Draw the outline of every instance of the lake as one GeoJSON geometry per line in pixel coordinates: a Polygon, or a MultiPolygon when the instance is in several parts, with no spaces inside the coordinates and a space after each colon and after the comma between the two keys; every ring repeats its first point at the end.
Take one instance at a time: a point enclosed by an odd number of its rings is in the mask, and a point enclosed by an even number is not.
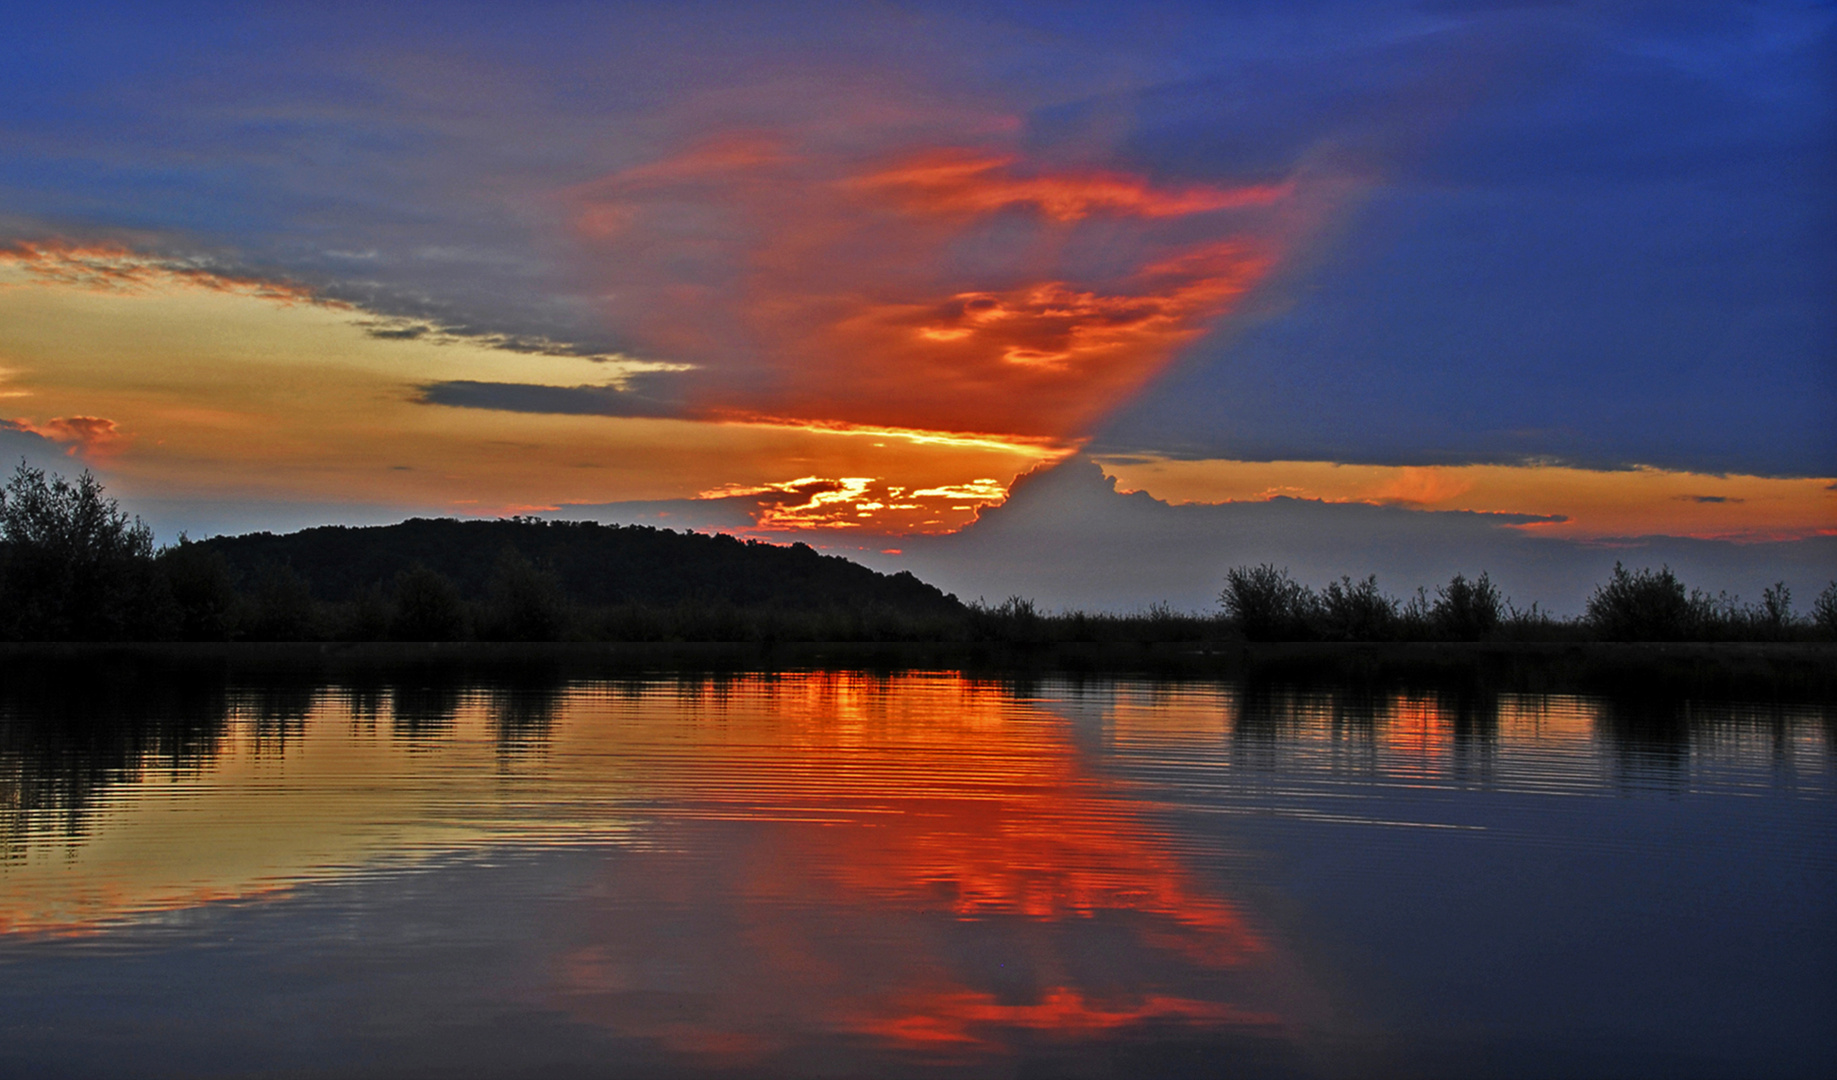
{"type": "Polygon", "coordinates": [[[1837,711],[1828,706],[1506,693],[1451,685],[1400,687],[798,671],[771,674],[470,677],[408,672],[353,677],[87,682],[0,695],[0,1071],[9,1076],[1576,1076],[1827,1076],[1837,1047],[1837,711]]]}

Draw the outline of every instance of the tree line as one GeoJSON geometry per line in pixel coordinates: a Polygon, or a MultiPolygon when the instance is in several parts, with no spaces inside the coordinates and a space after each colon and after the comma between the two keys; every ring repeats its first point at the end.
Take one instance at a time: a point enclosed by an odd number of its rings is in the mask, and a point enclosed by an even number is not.
{"type": "Polygon", "coordinates": [[[0,492],[0,640],[104,640],[909,641],[1100,642],[1247,639],[1255,641],[1702,640],[1805,640],[1837,638],[1837,581],[1799,615],[1784,584],[1774,585],[1754,605],[1688,588],[1668,569],[1616,570],[1590,597],[1585,615],[1571,620],[1513,606],[1484,573],[1401,599],[1380,591],[1375,577],[1341,579],[1315,591],[1269,563],[1229,570],[1217,612],[1187,615],[1158,604],[1135,614],[1044,612],[1024,598],[966,604],[905,572],[889,575],[808,548],[649,528],[519,519],[471,521],[421,519],[375,528],[321,527],[283,536],[261,533],[155,547],[149,528],[125,512],[88,471],[71,481],[21,463],[0,492]]]}

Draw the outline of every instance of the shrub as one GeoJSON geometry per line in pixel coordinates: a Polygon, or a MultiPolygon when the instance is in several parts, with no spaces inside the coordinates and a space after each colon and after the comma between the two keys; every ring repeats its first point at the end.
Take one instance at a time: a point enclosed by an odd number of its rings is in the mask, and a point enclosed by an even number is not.
{"type": "Polygon", "coordinates": [[[998,606],[989,607],[980,599],[968,605],[971,634],[978,639],[1025,643],[1037,643],[1044,640],[1045,622],[1032,600],[1018,595],[1011,595],[998,606]]]}
{"type": "Polygon", "coordinates": [[[1827,634],[1837,635],[1837,581],[1832,581],[1812,603],[1812,618],[1815,624],[1827,634]]]}
{"type": "Polygon", "coordinates": [[[1637,641],[1671,641],[1688,639],[1697,633],[1708,605],[1704,597],[1687,595],[1685,587],[1666,566],[1657,571],[1645,569],[1630,573],[1617,561],[1611,579],[1596,589],[1587,602],[1586,617],[1598,636],[1608,640],[1637,641]]]}
{"type": "Polygon", "coordinates": [[[1478,641],[1490,635],[1498,625],[1505,606],[1504,601],[1486,573],[1482,572],[1478,578],[1471,581],[1456,573],[1447,586],[1438,590],[1437,598],[1429,611],[1429,618],[1438,636],[1448,639],[1464,641],[1478,641]]]}
{"type": "Polygon", "coordinates": [[[1399,619],[1397,600],[1384,594],[1378,589],[1376,575],[1355,583],[1348,575],[1327,584],[1320,594],[1318,614],[1321,636],[1333,640],[1367,641],[1388,639],[1395,636],[1399,619]]]}
{"type": "Polygon", "coordinates": [[[1288,571],[1267,563],[1255,567],[1239,566],[1227,571],[1226,586],[1218,599],[1246,637],[1252,641],[1290,640],[1308,637],[1308,622],[1317,604],[1312,591],[1291,578],[1288,571]]]}

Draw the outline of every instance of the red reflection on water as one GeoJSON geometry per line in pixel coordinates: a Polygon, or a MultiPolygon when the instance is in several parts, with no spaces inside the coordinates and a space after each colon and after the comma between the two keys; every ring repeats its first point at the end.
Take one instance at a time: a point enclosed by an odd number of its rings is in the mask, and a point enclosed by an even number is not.
{"type": "Polygon", "coordinates": [[[1074,988],[1055,987],[1045,990],[1035,1004],[1007,1004],[986,993],[956,991],[912,998],[907,1014],[889,1019],[874,1018],[862,1023],[860,1029],[898,1043],[920,1046],[938,1044],[988,1044],[979,1033],[992,1028],[1023,1028],[1082,1037],[1157,1021],[1169,1021],[1244,1026],[1279,1025],[1282,1019],[1274,1013],[1248,1012],[1227,1004],[1154,994],[1132,1004],[1095,1002],[1074,988]]]}
{"type": "Polygon", "coordinates": [[[702,1056],[754,1060],[809,1039],[846,1033],[903,1051],[998,1052],[1018,1038],[1077,1041],[1166,1027],[1284,1030],[1288,964],[1236,905],[1186,868],[1143,801],[1083,765],[1067,724],[994,689],[953,677],[887,679],[813,673],[758,681],[697,703],[699,746],[672,748],[667,785],[696,807],[697,823],[673,828],[659,851],[615,862],[600,891],[607,909],[560,966],[561,996],[574,1014],[702,1056]]]}

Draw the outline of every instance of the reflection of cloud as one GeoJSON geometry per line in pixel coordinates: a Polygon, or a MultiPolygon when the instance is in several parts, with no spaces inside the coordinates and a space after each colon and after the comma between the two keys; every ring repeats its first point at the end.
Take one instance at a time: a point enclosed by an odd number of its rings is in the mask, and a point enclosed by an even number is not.
{"type": "MultiPolygon", "coordinates": [[[[680,825],[690,842],[655,845],[611,861],[575,923],[614,925],[600,913],[616,904],[618,932],[584,942],[558,962],[556,998],[571,1015],[625,1035],[657,1039],[680,1053],[757,1064],[810,1038],[868,1035],[884,1049],[1001,1055],[1042,1040],[1062,1046],[1117,1032],[1177,1028],[1214,1037],[1225,1031],[1283,1040],[1304,996],[1283,988],[1288,960],[1236,904],[1192,875],[1143,806],[1086,769],[1064,726],[1001,692],[954,676],[876,677],[819,673],[742,679],[721,687],[685,687],[677,708],[706,719],[695,754],[671,750],[645,768],[654,792],[692,792],[693,820],[680,825]],[[663,993],[694,1001],[694,1010],[657,1007],[663,993]],[[745,919],[729,919],[725,898],[744,900],[745,919]]],[[[633,730],[653,718],[636,715],[618,725],[628,746],[641,753],[655,733],[633,730]]]]}
{"type": "Polygon", "coordinates": [[[1150,1024],[1176,1024],[1280,1027],[1283,1018],[1272,1012],[1251,1012],[1227,1004],[1152,993],[1131,1001],[1095,1001],[1074,988],[1054,987],[1040,994],[1037,1002],[1004,1002],[992,994],[956,989],[899,1001],[896,1016],[867,1018],[857,1023],[859,1029],[905,1045],[924,1048],[943,1044],[991,1044],[991,1037],[1021,1028],[1073,1039],[1150,1024]]]}

